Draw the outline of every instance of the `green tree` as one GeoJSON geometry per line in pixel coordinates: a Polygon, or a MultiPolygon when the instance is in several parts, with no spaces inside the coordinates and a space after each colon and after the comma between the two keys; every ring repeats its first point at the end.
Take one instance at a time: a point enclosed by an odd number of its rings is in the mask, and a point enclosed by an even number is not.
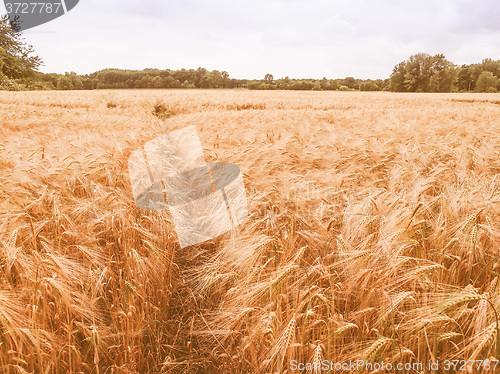
{"type": "Polygon", "coordinates": [[[195,85],[191,83],[187,80],[186,80],[181,84],[181,88],[195,88],[195,85]]]}
{"type": "Polygon", "coordinates": [[[169,75],[169,76],[164,77],[162,80],[162,87],[167,88],[174,88],[176,79],[175,81],[174,77],[169,75]]]}
{"type": "Polygon", "coordinates": [[[83,82],[81,78],[78,76],[76,76],[72,82],[74,89],[79,90],[83,90],[84,88],[83,82]]]}
{"type": "Polygon", "coordinates": [[[163,88],[163,82],[161,76],[156,76],[152,78],[152,84],[153,88],[163,88]]]}
{"type": "Polygon", "coordinates": [[[341,84],[351,89],[359,89],[359,82],[353,77],[346,77],[342,82],[341,84]]]}
{"type": "Polygon", "coordinates": [[[335,79],[337,80],[330,80],[330,82],[329,89],[332,90],[338,90],[340,86],[339,80],[335,79]]]}
{"type": "Polygon", "coordinates": [[[456,78],[456,70],[454,65],[441,54],[433,56],[425,53],[419,53],[412,56],[407,60],[396,65],[390,79],[390,89],[394,91],[405,92],[447,92],[452,91],[456,78]]]}
{"type": "Polygon", "coordinates": [[[39,79],[44,82],[46,82],[53,86],[54,90],[57,85],[58,80],[60,76],[60,75],[55,73],[51,73],[47,74],[39,73],[40,77],[39,79]]]}
{"type": "Polygon", "coordinates": [[[484,67],[480,64],[471,64],[469,67],[469,71],[471,79],[471,83],[470,90],[475,90],[477,81],[480,75],[484,70],[484,67]]]}
{"type": "Polygon", "coordinates": [[[42,61],[38,56],[34,55],[34,51],[32,46],[25,43],[21,33],[13,31],[7,15],[0,16],[0,86],[6,83],[10,80],[17,80],[21,83],[29,83],[29,81],[34,80],[38,69],[42,65],[42,61]]]}
{"type": "Polygon", "coordinates": [[[72,83],[70,78],[67,76],[61,76],[58,81],[57,84],[57,89],[60,90],[70,90],[74,89],[74,87],[72,83]]]}
{"type": "Polygon", "coordinates": [[[299,80],[295,81],[291,84],[290,89],[295,90],[311,90],[314,88],[315,84],[314,82],[305,80],[299,80]]]}
{"type": "Polygon", "coordinates": [[[432,73],[432,58],[430,55],[423,53],[418,53],[410,57],[406,64],[404,80],[404,84],[406,91],[411,92],[426,92],[430,91],[430,81],[432,73]]]}
{"type": "Polygon", "coordinates": [[[399,92],[403,92],[406,91],[405,82],[406,67],[406,63],[404,60],[394,67],[393,72],[391,75],[390,80],[390,85],[389,87],[391,91],[399,92]]]}
{"type": "Polygon", "coordinates": [[[220,72],[216,70],[213,71],[208,73],[207,73],[201,78],[199,83],[200,87],[205,88],[218,88],[222,87],[224,83],[223,78],[220,72]]]}
{"type": "Polygon", "coordinates": [[[273,84],[274,78],[275,77],[271,74],[266,74],[264,78],[265,83],[269,84],[273,84]]]}
{"type": "Polygon", "coordinates": [[[477,81],[476,86],[476,91],[479,92],[497,92],[497,88],[496,88],[498,81],[498,79],[492,72],[488,71],[483,71],[480,75],[477,81]]]}
{"type": "Polygon", "coordinates": [[[321,87],[321,89],[326,90],[330,89],[330,84],[329,80],[325,77],[323,77],[320,83],[321,87]]]}
{"type": "Polygon", "coordinates": [[[457,79],[457,83],[456,83],[458,91],[470,91],[472,90],[473,78],[470,72],[470,66],[468,65],[462,65],[458,70],[457,79]]]}
{"type": "Polygon", "coordinates": [[[259,88],[260,82],[258,81],[248,81],[246,85],[246,87],[250,90],[255,90],[259,88]]]}
{"type": "Polygon", "coordinates": [[[360,88],[359,86],[360,91],[379,91],[380,89],[378,85],[374,82],[374,81],[368,80],[367,81],[360,84],[360,88]]]}
{"type": "Polygon", "coordinates": [[[72,72],[64,74],[70,79],[73,86],[73,89],[80,90],[84,89],[83,82],[82,78],[74,72],[72,72]]]}
{"type": "Polygon", "coordinates": [[[434,92],[451,92],[455,86],[457,74],[457,71],[454,64],[446,59],[443,54],[438,54],[431,57],[431,62],[429,86],[429,91],[434,92]]]}
{"type": "Polygon", "coordinates": [[[490,72],[498,78],[500,78],[500,61],[496,61],[491,59],[492,58],[486,58],[488,59],[484,59],[481,63],[483,71],[488,71],[490,72]]]}
{"type": "Polygon", "coordinates": [[[223,86],[225,89],[228,85],[229,81],[229,73],[226,71],[222,71],[221,74],[221,76],[223,80],[223,86]]]}
{"type": "Polygon", "coordinates": [[[290,89],[290,79],[287,75],[285,78],[282,78],[276,81],[277,90],[278,89],[282,90],[286,90],[290,89]]]}

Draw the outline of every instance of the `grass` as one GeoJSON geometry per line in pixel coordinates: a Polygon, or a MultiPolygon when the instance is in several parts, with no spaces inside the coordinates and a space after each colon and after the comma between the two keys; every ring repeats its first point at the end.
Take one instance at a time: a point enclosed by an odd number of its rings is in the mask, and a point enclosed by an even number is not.
{"type": "Polygon", "coordinates": [[[337,362],[360,359],[376,362],[432,362],[453,359],[499,359],[498,329],[500,256],[500,162],[500,109],[497,94],[395,94],[383,93],[218,91],[214,90],[118,91],[80,92],[0,92],[0,346],[0,373],[89,373],[272,373],[286,371],[291,360],[317,365],[323,359],[337,362]],[[239,164],[246,182],[250,216],[241,230],[181,251],[168,212],[141,211],[134,205],[127,174],[128,154],[160,134],[190,125],[197,127],[207,160],[239,164]]]}

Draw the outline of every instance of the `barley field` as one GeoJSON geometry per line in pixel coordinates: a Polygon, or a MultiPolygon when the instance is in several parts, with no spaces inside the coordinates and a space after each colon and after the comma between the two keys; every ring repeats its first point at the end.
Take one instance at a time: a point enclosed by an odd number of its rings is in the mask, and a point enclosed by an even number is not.
{"type": "MultiPolygon", "coordinates": [[[[425,363],[456,359],[491,361],[467,372],[494,372],[494,360],[500,359],[500,286],[500,94],[422,94],[216,90],[61,91],[57,92],[0,92],[0,373],[296,373],[290,362],[317,364],[310,373],[326,372],[317,363],[347,361],[425,363]],[[164,132],[196,125],[207,162],[229,162],[241,166],[249,204],[249,219],[239,229],[203,244],[181,249],[168,211],[144,211],[134,204],[126,163],[131,152],[164,132]]],[[[378,371],[360,368],[359,372],[429,372],[411,369],[378,371]]]]}

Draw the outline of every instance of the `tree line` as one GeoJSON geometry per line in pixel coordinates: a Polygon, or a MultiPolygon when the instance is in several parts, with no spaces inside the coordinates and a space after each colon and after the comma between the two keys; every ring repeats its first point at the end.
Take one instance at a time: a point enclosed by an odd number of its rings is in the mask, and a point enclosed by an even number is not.
{"type": "Polygon", "coordinates": [[[38,78],[47,89],[69,90],[76,89],[123,89],[146,88],[245,88],[256,90],[347,90],[378,91],[388,87],[388,80],[363,80],[350,77],[343,79],[334,79],[310,80],[283,78],[275,80],[271,74],[267,74],[263,80],[253,80],[229,78],[229,74],[225,71],[221,72],[217,70],[210,71],[201,67],[197,69],[166,70],[154,69],[134,70],[106,69],[87,75],[79,75],[73,72],[62,75],[53,73],[49,74],[38,73],[38,78]]]}
{"type": "Polygon", "coordinates": [[[479,63],[457,66],[442,54],[433,55],[418,53],[397,64],[389,78],[372,80],[349,77],[341,79],[293,79],[286,77],[277,79],[271,74],[267,74],[260,80],[254,80],[230,78],[228,71],[208,70],[204,68],[172,70],[148,69],[140,70],[106,69],[80,76],[74,72],[62,74],[38,72],[43,60],[34,54],[33,47],[26,44],[20,33],[13,33],[6,15],[0,18],[0,90],[64,90],[185,88],[245,88],[253,90],[317,90],[364,91],[428,92],[500,92],[500,60],[485,59],[479,63]]]}
{"type": "Polygon", "coordinates": [[[253,90],[331,90],[348,91],[352,90],[369,91],[376,91],[387,90],[389,83],[388,79],[367,80],[357,79],[353,77],[347,77],[343,79],[328,79],[324,76],[321,80],[313,79],[291,79],[288,77],[282,78],[275,80],[273,74],[266,74],[263,80],[255,80],[247,81],[246,88],[253,90]]]}
{"type": "Polygon", "coordinates": [[[458,66],[447,60],[443,54],[438,54],[433,56],[423,53],[418,53],[395,66],[390,78],[388,90],[399,92],[494,92],[500,91],[500,60],[485,59],[480,63],[458,66]]]}
{"type": "Polygon", "coordinates": [[[201,67],[197,69],[166,70],[154,69],[134,70],[112,69],[106,69],[86,75],[79,75],[73,72],[62,75],[53,73],[49,74],[40,74],[39,78],[48,88],[64,90],[79,89],[108,89],[181,88],[240,88],[245,86],[247,80],[233,79],[229,78],[229,74],[225,71],[221,72],[217,70],[210,71],[201,67]]]}

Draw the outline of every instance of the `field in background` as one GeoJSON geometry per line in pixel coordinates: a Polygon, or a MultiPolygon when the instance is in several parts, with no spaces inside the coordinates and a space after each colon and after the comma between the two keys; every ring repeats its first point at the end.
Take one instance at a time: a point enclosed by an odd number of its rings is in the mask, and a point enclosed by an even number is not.
{"type": "Polygon", "coordinates": [[[500,188],[500,94],[402,94],[380,93],[153,90],[143,91],[0,92],[0,372],[74,373],[119,373],[196,372],[259,373],[291,372],[289,361],[317,363],[321,360],[422,363],[452,359],[500,359],[498,315],[500,308],[500,188]],[[246,183],[250,217],[242,230],[181,251],[168,212],[146,212],[135,207],[128,179],[127,158],[133,150],[162,133],[191,125],[197,127],[207,161],[239,164],[246,183]]]}

